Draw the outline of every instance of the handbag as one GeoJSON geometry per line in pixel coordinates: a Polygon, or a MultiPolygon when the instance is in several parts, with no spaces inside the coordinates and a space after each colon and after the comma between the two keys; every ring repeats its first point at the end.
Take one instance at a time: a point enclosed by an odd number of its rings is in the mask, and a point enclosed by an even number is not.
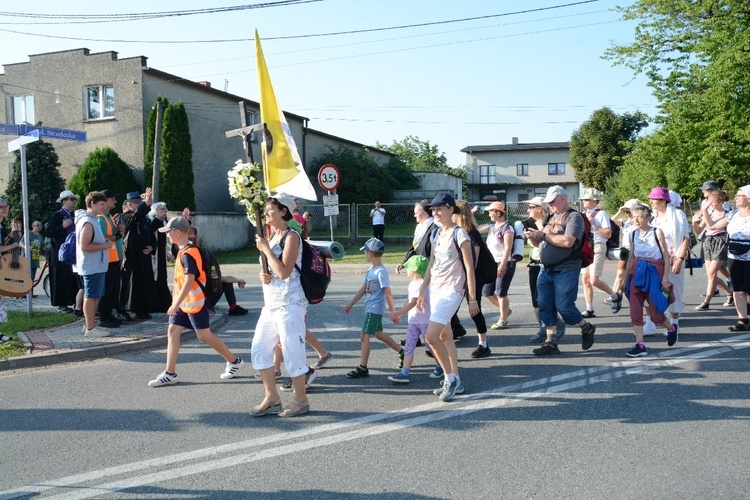
{"type": "Polygon", "coordinates": [[[689,257],[687,260],[687,267],[689,268],[691,277],[693,274],[693,268],[698,269],[704,267],[704,259],[696,256],[691,249],[690,252],[689,257]]]}

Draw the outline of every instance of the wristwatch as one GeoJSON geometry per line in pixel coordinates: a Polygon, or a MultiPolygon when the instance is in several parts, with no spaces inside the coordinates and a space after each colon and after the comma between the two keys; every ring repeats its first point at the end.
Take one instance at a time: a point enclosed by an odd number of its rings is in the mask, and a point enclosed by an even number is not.
{"type": "Polygon", "coordinates": [[[541,239],[541,241],[546,241],[546,239],[547,233],[543,233],[541,239]]]}

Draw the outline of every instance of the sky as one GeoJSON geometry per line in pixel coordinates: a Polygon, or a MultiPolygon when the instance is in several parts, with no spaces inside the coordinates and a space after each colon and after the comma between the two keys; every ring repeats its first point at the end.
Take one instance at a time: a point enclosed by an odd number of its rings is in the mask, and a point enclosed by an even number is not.
{"type": "Polygon", "coordinates": [[[631,2],[606,0],[494,0],[254,0],[174,1],[132,1],[124,2],[34,2],[30,4],[3,2],[0,11],[0,64],[28,62],[28,55],[86,47],[93,52],[116,51],[119,58],[147,56],[148,66],[195,81],[210,81],[214,87],[258,102],[259,98],[252,32],[258,29],[277,100],[284,110],[309,118],[309,127],[367,145],[388,144],[411,135],[437,146],[454,168],[467,162],[461,149],[470,145],[510,144],[514,136],[522,143],[565,141],[596,110],[607,105],[617,113],[641,111],[654,117],[657,104],[643,77],[634,78],[631,71],[601,58],[611,45],[631,42],[636,23],[622,21],[614,7],[631,2]],[[249,5],[229,11],[178,16],[173,13],[249,5]],[[167,16],[144,16],[155,12],[172,13],[167,16]]]}

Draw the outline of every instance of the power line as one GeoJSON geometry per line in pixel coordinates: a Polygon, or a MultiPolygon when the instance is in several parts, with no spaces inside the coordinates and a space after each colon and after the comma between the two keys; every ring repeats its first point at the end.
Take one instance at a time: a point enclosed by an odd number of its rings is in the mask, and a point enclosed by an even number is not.
{"type": "MultiPolygon", "coordinates": [[[[455,19],[423,23],[348,31],[275,37],[264,38],[264,40],[285,40],[329,36],[333,36],[405,29],[444,24],[457,23],[485,19],[517,15],[563,8],[596,2],[600,0],[583,0],[578,2],[524,10],[467,18],[455,19]]],[[[95,42],[118,43],[168,44],[216,43],[227,43],[248,42],[254,40],[250,38],[228,39],[188,40],[136,40],[114,39],[101,39],[32,33],[6,29],[0,29],[2,31],[17,34],[47,38],[95,42]]],[[[322,1],[320,0],[298,0],[302,1],[322,1]]]]}

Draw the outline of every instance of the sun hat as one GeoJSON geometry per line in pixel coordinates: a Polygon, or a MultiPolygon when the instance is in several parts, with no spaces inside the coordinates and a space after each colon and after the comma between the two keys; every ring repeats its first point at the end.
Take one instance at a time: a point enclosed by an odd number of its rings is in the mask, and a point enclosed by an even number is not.
{"type": "Polygon", "coordinates": [[[286,193],[281,192],[275,194],[269,197],[278,201],[279,204],[287,208],[290,214],[292,214],[296,208],[296,203],[294,197],[286,193]]]}
{"type": "Polygon", "coordinates": [[[525,204],[540,206],[546,209],[548,205],[541,196],[535,196],[535,197],[529,200],[525,200],[521,202],[525,204]]]}
{"type": "Polygon", "coordinates": [[[174,230],[179,230],[184,232],[188,232],[191,226],[188,220],[181,216],[176,216],[169,219],[169,220],[165,226],[158,229],[159,232],[165,233],[174,230]]]}
{"type": "Polygon", "coordinates": [[[425,257],[421,255],[412,255],[402,266],[409,271],[417,272],[420,276],[424,277],[426,273],[429,264],[429,260],[425,257]]]}
{"type": "Polygon", "coordinates": [[[643,204],[640,200],[636,199],[631,199],[627,201],[626,201],[623,206],[624,208],[632,211],[643,204]]]}
{"type": "Polygon", "coordinates": [[[750,185],[747,185],[740,187],[738,190],[742,192],[747,198],[750,198],[750,185]]]}
{"type": "Polygon", "coordinates": [[[370,238],[365,242],[364,246],[360,248],[360,251],[367,250],[378,253],[384,253],[384,243],[380,240],[376,238],[370,238]]]}
{"type": "Polygon", "coordinates": [[[127,193],[125,200],[127,202],[139,202],[143,201],[138,191],[133,191],[135,192],[131,192],[127,193]]]}
{"type": "Polygon", "coordinates": [[[670,198],[668,190],[664,187],[660,186],[655,186],[652,190],[647,199],[651,199],[662,200],[670,203],[670,198]]]}
{"type": "Polygon", "coordinates": [[[75,198],[76,200],[80,199],[80,196],[73,193],[73,192],[69,190],[65,190],[60,193],[59,199],[58,197],[57,201],[58,203],[67,198],[75,198]]]}
{"type": "Polygon", "coordinates": [[[683,200],[681,196],[675,191],[671,190],[669,190],[669,192],[670,202],[672,206],[677,207],[681,205],[683,200]]]}
{"type": "Polygon", "coordinates": [[[486,211],[491,211],[496,210],[505,213],[506,211],[506,206],[504,202],[500,201],[495,201],[490,204],[486,209],[486,211]]]}
{"type": "Polygon", "coordinates": [[[547,203],[551,203],[557,196],[566,194],[565,190],[562,186],[558,185],[554,185],[549,188],[545,197],[543,201],[547,203]]]}
{"type": "Polygon", "coordinates": [[[427,205],[431,207],[435,207],[447,205],[452,207],[456,207],[455,199],[450,195],[446,193],[441,193],[434,197],[434,199],[427,205]]]}
{"type": "Polygon", "coordinates": [[[718,190],[719,188],[718,183],[714,180],[706,180],[701,187],[701,191],[710,190],[718,190]]]}
{"type": "Polygon", "coordinates": [[[581,200],[587,200],[600,201],[601,199],[600,195],[599,195],[595,189],[591,188],[588,188],[584,190],[584,194],[578,199],[581,200]]]}

